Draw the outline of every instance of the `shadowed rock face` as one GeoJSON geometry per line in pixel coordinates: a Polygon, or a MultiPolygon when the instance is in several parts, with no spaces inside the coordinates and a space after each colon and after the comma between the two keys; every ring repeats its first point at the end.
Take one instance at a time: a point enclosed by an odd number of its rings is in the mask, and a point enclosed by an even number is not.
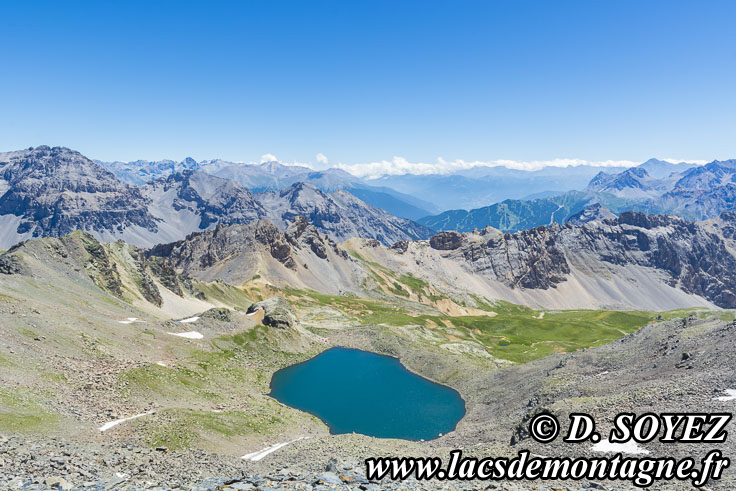
{"type": "Polygon", "coordinates": [[[47,236],[60,236],[78,230],[114,230],[136,225],[153,232],[157,230],[156,219],[147,211],[147,201],[137,189],[122,183],[111,173],[77,152],[61,147],[40,146],[32,149],[0,154],[0,181],[5,181],[8,189],[0,198],[0,215],[11,214],[21,218],[17,228],[17,234],[28,234],[34,237],[47,236]]]}
{"type": "Polygon", "coordinates": [[[430,238],[430,246],[435,249],[440,250],[453,250],[459,248],[462,244],[462,236],[458,232],[450,231],[445,232],[441,232],[430,238]]]}
{"type": "Polygon", "coordinates": [[[729,308],[736,307],[736,260],[727,249],[723,237],[711,232],[703,225],[672,216],[652,215],[625,211],[619,218],[590,222],[579,225],[553,225],[510,234],[498,235],[485,241],[477,241],[477,235],[465,234],[437,241],[449,249],[454,248],[450,255],[462,259],[471,270],[504,282],[509,286],[536,289],[548,289],[566,280],[571,270],[571,260],[584,261],[586,257],[623,267],[632,265],[650,268],[665,275],[670,285],[686,292],[704,297],[720,307],[729,308]],[[462,244],[456,248],[458,237],[462,244]]]}

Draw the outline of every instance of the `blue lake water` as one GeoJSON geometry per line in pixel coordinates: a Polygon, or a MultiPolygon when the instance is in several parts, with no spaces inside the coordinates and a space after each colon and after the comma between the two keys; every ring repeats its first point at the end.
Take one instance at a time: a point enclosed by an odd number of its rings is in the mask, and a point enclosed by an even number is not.
{"type": "Polygon", "coordinates": [[[465,403],[457,391],[412,373],[402,366],[398,359],[359,350],[338,347],[330,349],[307,361],[276,371],[271,380],[271,396],[287,405],[310,413],[320,418],[330,429],[332,434],[356,433],[383,438],[396,438],[412,440],[431,439],[455,429],[457,423],[465,415],[465,403]]]}

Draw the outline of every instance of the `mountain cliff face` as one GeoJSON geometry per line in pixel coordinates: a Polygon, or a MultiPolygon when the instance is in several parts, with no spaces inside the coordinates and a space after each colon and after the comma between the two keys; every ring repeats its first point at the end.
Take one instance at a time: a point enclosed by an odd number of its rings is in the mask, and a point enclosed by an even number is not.
{"type": "Polygon", "coordinates": [[[0,234],[0,248],[6,248],[20,240],[32,237],[64,235],[76,230],[85,230],[95,234],[101,231],[117,231],[133,226],[154,234],[157,229],[157,222],[147,209],[147,202],[138,189],[122,183],[111,173],[77,152],[61,147],[42,146],[25,150],[0,154],[0,223],[3,230],[0,234]]]}
{"type": "Polygon", "coordinates": [[[373,238],[387,246],[402,240],[428,239],[433,233],[430,229],[407,219],[396,217],[385,211],[368,204],[343,191],[328,194],[307,183],[297,183],[286,189],[258,194],[257,198],[267,211],[270,219],[283,228],[297,216],[302,216],[336,241],[341,241],[354,237],[373,238]]]}
{"type": "Polygon", "coordinates": [[[660,277],[667,285],[704,298],[721,307],[728,308],[736,307],[736,258],[728,251],[724,238],[710,231],[705,226],[676,217],[624,212],[617,218],[590,221],[579,225],[553,225],[510,234],[496,235],[486,240],[469,239],[459,234],[453,243],[452,258],[463,261],[471,271],[502,282],[512,288],[540,289],[546,290],[566,281],[573,270],[600,271],[600,266],[613,265],[625,268],[631,266],[647,268],[660,277]]]}
{"type": "MultiPolygon", "coordinates": [[[[177,215],[194,215],[200,219],[196,230],[203,230],[217,223],[225,224],[246,223],[257,220],[265,216],[266,212],[249,191],[232,180],[215,177],[200,171],[187,170],[149,183],[140,188],[143,195],[151,199],[153,207],[162,219],[173,213],[177,215]]],[[[186,222],[183,217],[170,216],[167,221],[186,222]]],[[[195,230],[186,230],[187,233],[195,230]]]]}
{"type": "Polygon", "coordinates": [[[206,281],[223,280],[232,284],[241,284],[254,278],[264,276],[270,283],[294,288],[311,288],[320,291],[335,293],[353,289],[360,274],[354,260],[329,237],[321,235],[315,226],[309,223],[302,217],[295,217],[283,233],[274,224],[267,220],[229,226],[219,225],[208,231],[191,234],[184,240],[154,247],[147,252],[148,257],[163,257],[177,270],[206,281]]]}

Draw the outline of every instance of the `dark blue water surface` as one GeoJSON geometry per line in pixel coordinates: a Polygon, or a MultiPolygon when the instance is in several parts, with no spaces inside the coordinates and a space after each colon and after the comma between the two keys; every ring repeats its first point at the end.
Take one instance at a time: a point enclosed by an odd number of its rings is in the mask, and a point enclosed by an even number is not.
{"type": "Polygon", "coordinates": [[[402,366],[398,359],[359,350],[338,347],[330,349],[305,362],[279,370],[272,377],[270,395],[284,404],[314,414],[327,424],[333,434],[355,433],[384,438],[397,438],[413,440],[432,439],[455,429],[456,424],[465,415],[465,403],[457,391],[414,374],[402,366]]]}

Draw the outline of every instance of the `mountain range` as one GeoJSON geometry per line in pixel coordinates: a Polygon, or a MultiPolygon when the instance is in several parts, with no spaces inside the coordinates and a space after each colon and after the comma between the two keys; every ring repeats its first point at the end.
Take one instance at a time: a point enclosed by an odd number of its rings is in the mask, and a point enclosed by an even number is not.
{"type": "Polygon", "coordinates": [[[400,217],[411,219],[417,219],[442,210],[430,202],[397,191],[389,187],[372,185],[340,169],[333,168],[322,171],[316,171],[304,166],[288,165],[275,161],[270,161],[257,164],[246,164],[229,162],[218,159],[198,162],[189,157],[180,162],[171,160],[122,162],[118,161],[111,162],[95,161],[99,164],[111,171],[123,182],[133,185],[141,185],[151,181],[189,170],[199,170],[215,176],[233,180],[254,193],[282,189],[299,182],[310,183],[325,192],[346,191],[366,202],[400,217]]]}
{"type": "MultiPolygon", "coordinates": [[[[235,163],[219,159],[196,161],[190,157],[179,162],[171,160],[122,162],[98,162],[113,172],[125,183],[137,185],[187,169],[202,170],[210,174],[235,180],[252,192],[283,189],[297,182],[308,182],[329,193],[343,189],[364,201],[398,216],[414,220],[449,210],[478,208],[508,200],[528,200],[553,197],[574,190],[583,190],[602,168],[589,165],[562,167],[549,166],[533,171],[518,170],[500,166],[480,166],[445,174],[416,175],[412,174],[359,178],[340,168],[332,168],[316,171],[302,165],[287,165],[274,161],[252,164],[235,163]]],[[[680,173],[696,165],[689,163],[673,163],[655,159],[651,159],[639,166],[655,179],[663,179],[674,173],[680,173]]]]}
{"type": "Polygon", "coordinates": [[[7,248],[19,241],[34,237],[64,235],[76,230],[87,231],[99,239],[107,241],[122,240],[144,247],[180,239],[192,232],[208,229],[218,224],[246,223],[268,217],[284,230],[297,215],[304,215],[317,224],[320,231],[338,240],[359,236],[376,239],[388,245],[396,241],[427,238],[433,234],[428,228],[375,207],[342,190],[327,194],[309,183],[297,182],[277,192],[265,192],[255,195],[234,180],[210,175],[192,164],[188,169],[159,165],[173,172],[139,186],[123,183],[111,172],[77,152],[61,147],[41,146],[20,151],[0,154],[0,223],[2,231],[0,247],[7,248]]]}
{"type": "Polygon", "coordinates": [[[617,214],[626,211],[638,211],[646,213],[671,214],[693,220],[702,220],[716,217],[723,212],[733,210],[736,206],[736,160],[717,161],[701,166],[692,166],[688,164],[670,164],[662,161],[650,160],[639,166],[627,169],[615,174],[599,171],[582,191],[572,191],[551,197],[528,200],[507,200],[485,207],[469,210],[450,210],[438,215],[421,218],[419,222],[435,230],[449,230],[468,231],[489,226],[505,231],[516,231],[553,223],[564,223],[574,215],[594,204],[600,204],[617,214]]]}

